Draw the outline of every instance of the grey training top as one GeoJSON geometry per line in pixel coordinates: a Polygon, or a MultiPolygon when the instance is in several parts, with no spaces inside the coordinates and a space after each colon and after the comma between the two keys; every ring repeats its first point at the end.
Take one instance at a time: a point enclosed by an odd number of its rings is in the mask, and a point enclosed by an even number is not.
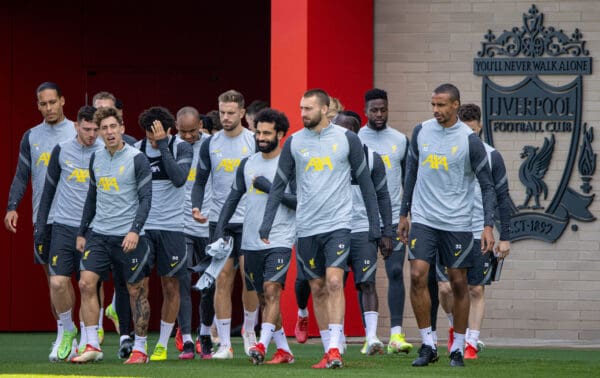
{"type": "Polygon", "coordinates": [[[293,175],[296,179],[298,203],[296,212],[298,237],[305,237],[341,229],[351,229],[352,209],[352,200],[351,177],[355,179],[361,188],[367,211],[369,222],[369,236],[371,240],[379,239],[381,233],[375,192],[360,140],[356,134],[337,125],[331,124],[318,133],[306,128],[295,133],[286,140],[279,161],[279,165],[269,197],[260,231],[261,238],[268,239],[275,216],[285,188],[293,175]]]}
{"type": "MultiPolygon", "coordinates": [[[[378,154],[365,145],[363,148],[377,197],[379,213],[383,230],[382,234],[389,237],[393,237],[392,220],[392,210],[386,176],[386,170],[384,166],[384,162],[378,154]]],[[[369,225],[365,206],[360,189],[355,181],[352,182],[353,198],[352,233],[363,232],[369,231],[369,225]]]]}
{"type": "MultiPolygon", "coordinates": [[[[484,142],[495,190],[497,204],[500,223],[500,240],[508,241],[510,238],[510,226],[511,208],[507,175],[505,165],[502,157],[498,151],[484,142]]],[[[474,199],[474,206],[472,219],[473,235],[475,239],[480,239],[484,226],[484,213],[481,189],[476,180],[474,187],[475,196],[474,199]]]]}
{"type": "MultiPolygon", "coordinates": [[[[206,184],[210,177],[212,188],[212,202],[208,217],[210,222],[217,222],[222,208],[228,195],[238,167],[242,159],[254,153],[256,148],[256,143],[253,133],[244,128],[240,134],[235,137],[230,137],[222,130],[212,136],[202,144],[196,172],[196,180],[192,192],[192,206],[201,210],[206,189],[206,184]]],[[[242,198],[230,223],[242,223],[244,218],[245,198],[242,198]]]]}
{"type": "MultiPolygon", "coordinates": [[[[186,197],[185,195],[184,216],[184,234],[196,237],[209,237],[209,226],[208,222],[204,223],[197,222],[192,215],[191,209],[193,208],[192,204],[191,195],[196,178],[197,167],[201,145],[209,139],[210,135],[201,132],[199,140],[192,144],[193,154],[192,162],[186,182],[185,187],[186,197]]],[[[211,197],[212,193],[210,180],[207,180],[204,198],[202,205],[202,209],[206,212],[210,210],[211,197]]]]}
{"type": "MultiPolygon", "coordinates": [[[[264,159],[261,152],[252,155],[242,161],[236,173],[236,178],[233,183],[230,193],[220,215],[215,234],[219,238],[223,233],[223,229],[228,222],[242,196],[246,195],[246,209],[242,236],[241,249],[249,251],[258,251],[273,248],[291,248],[296,238],[296,226],[295,211],[282,204],[278,206],[272,230],[269,238],[270,244],[266,244],[260,239],[259,232],[260,222],[256,219],[264,213],[268,198],[268,194],[254,187],[252,179],[261,176],[272,182],[275,177],[280,156],[270,159],[264,159]]],[[[289,193],[293,192],[289,185],[285,190],[289,193]]]]}
{"type": "Polygon", "coordinates": [[[143,152],[149,160],[152,177],[152,205],[147,219],[144,228],[148,230],[183,231],[184,221],[185,186],[193,156],[193,151],[191,145],[184,141],[173,136],[168,137],[157,141],[157,148],[152,147],[151,143],[148,143],[146,138],[138,142],[133,146],[143,152]]]}
{"type": "MultiPolygon", "coordinates": [[[[64,141],[76,136],[76,131],[73,122],[65,118],[63,121],[53,126],[44,122],[28,130],[23,136],[20,145],[19,158],[15,175],[10,188],[7,209],[9,211],[16,210],[26,190],[30,175],[32,182],[32,205],[33,213],[32,218],[34,223],[36,222],[39,205],[44,185],[47,167],[49,163],[52,150],[57,143],[64,141]]],[[[48,223],[53,223],[53,212],[51,209],[48,219],[48,223]]]]}
{"type": "Polygon", "coordinates": [[[392,223],[396,224],[399,220],[401,197],[404,179],[405,167],[408,150],[408,138],[402,133],[386,125],[385,129],[379,130],[375,130],[365,126],[359,130],[358,135],[362,142],[381,156],[386,170],[388,192],[391,200],[392,208],[392,223]]]}
{"type": "Polygon", "coordinates": [[[419,223],[439,230],[464,232],[472,230],[472,217],[474,198],[473,184],[476,176],[481,187],[484,207],[484,226],[493,226],[493,214],[496,203],[494,190],[486,152],[482,142],[467,125],[459,121],[451,127],[445,128],[433,118],[414,128],[408,153],[406,177],[401,210],[401,216],[406,216],[411,211],[412,222],[419,223]]]}
{"type": "Polygon", "coordinates": [[[82,219],[78,235],[83,236],[89,228],[93,228],[94,232],[105,235],[114,236],[124,236],[129,232],[142,233],[142,229],[150,211],[152,199],[152,177],[148,160],[145,155],[135,148],[124,143],[124,147],[112,155],[105,149],[96,152],[92,155],[90,163],[90,185],[84,208],[82,219]]]}
{"type": "Polygon", "coordinates": [[[58,144],[53,149],[47,171],[44,189],[42,195],[36,223],[40,229],[46,224],[51,206],[54,202],[54,222],[73,227],[79,227],[81,220],[85,201],[89,188],[89,182],[90,176],[89,171],[90,159],[93,153],[104,148],[104,144],[98,137],[92,146],[84,146],[75,137],[58,144]]]}

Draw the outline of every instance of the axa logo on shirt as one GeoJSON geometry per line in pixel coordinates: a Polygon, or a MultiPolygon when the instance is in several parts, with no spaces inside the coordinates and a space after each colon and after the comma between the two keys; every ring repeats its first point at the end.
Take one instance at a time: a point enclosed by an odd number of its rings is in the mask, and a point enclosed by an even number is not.
{"type": "Polygon", "coordinates": [[[230,173],[234,172],[236,168],[240,165],[240,159],[236,159],[224,158],[219,163],[216,169],[216,171],[218,171],[222,169],[226,172],[230,172],[230,173]]]}
{"type": "Polygon", "coordinates": [[[446,171],[448,171],[448,168],[447,157],[442,155],[436,155],[434,152],[433,154],[429,154],[424,161],[423,160],[422,166],[426,166],[426,164],[429,164],[429,168],[437,170],[439,170],[441,166],[446,171]]]}
{"type": "Polygon", "coordinates": [[[71,173],[67,179],[67,181],[71,181],[73,179],[80,183],[86,183],[90,176],[89,174],[89,170],[85,169],[75,168],[71,173]]]}
{"type": "Polygon", "coordinates": [[[312,157],[307,164],[305,168],[305,172],[312,168],[315,171],[323,171],[325,167],[328,167],[331,172],[333,169],[333,165],[329,156],[324,156],[326,157],[312,157]]]}
{"type": "Polygon", "coordinates": [[[107,192],[111,191],[111,189],[114,189],[117,193],[119,190],[119,186],[115,177],[100,177],[98,181],[97,187],[101,190],[107,192]]]}
{"type": "Polygon", "coordinates": [[[44,166],[48,166],[50,158],[50,153],[48,152],[43,152],[39,157],[37,161],[36,162],[36,166],[38,166],[42,161],[44,165],[44,166]]]}

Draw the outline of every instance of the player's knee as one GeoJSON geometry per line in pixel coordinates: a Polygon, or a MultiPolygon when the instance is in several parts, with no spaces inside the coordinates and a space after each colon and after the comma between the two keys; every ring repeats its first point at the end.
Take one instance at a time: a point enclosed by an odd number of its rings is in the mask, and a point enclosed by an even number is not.
{"type": "Polygon", "coordinates": [[[277,284],[273,283],[265,283],[264,288],[263,286],[264,291],[263,295],[265,299],[265,302],[270,304],[275,302],[279,300],[280,294],[279,288],[278,288],[277,284]]]}
{"type": "Polygon", "coordinates": [[[372,295],[376,293],[376,287],[374,282],[363,282],[359,283],[358,288],[362,293],[364,295],[372,295]]]}
{"type": "Polygon", "coordinates": [[[411,272],[410,278],[411,276],[411,288],[422,289],[424,289],[427,285],[427,280],[428,276],[425,272],[420,269],[418,269],[412,268],[410,274],[411,272]]]}
{"type": "Polygon", "coordinates": [[[446,297],[452,295],[452,288],[449,281],[440,281],[438,284],[438,292],[441,298],[442,297],[446,297]]]}
{"type": "Polygon", "coordinates": [[[480,300],[482,299],[484,294],[484,290],[482,285],[478,285],[472,286],[470,284],[469,289],[470,297],[474,300],[480,300]]]}
{"type": "Polygon", "coordinates": [[[388,280],[394,282],[403,281],[403,271],[402,266],[396,265],[396,264],[386,269],[388,280]]]}
{"type": "Polygon", "coordinates": [[[97,291],[97,281],[96,281],[90,278],[92,277],[82,276],[79,281],[79,288],[82,295],[83,296],[92,296],[96,295],[97,291]]]}
{"type": "Polygon", "coordinates": [[[50,289],[52,292],[59,293],[64,293],[68,290],[67,289],[68,278],[63,276],[51,276],[50,279],[50,289]]]}
{"type": "Polygon", "coordinates": [[[343,290],[343,277],[338,277],[337,275],[335,276],[327,277],[327,288],[329,292],[337,292],[343,290]]]}

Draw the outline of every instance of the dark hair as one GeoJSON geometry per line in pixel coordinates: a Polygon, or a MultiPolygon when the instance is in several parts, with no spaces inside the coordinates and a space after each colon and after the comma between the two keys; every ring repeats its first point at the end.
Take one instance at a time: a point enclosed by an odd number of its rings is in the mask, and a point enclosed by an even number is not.
{"type": "Polygon", "coordinates": [[[330,103],[330,98],[328,94],[323,90],[318,88],[314,88],[316,89],[311,89],[305,92],[303,96],[305,98],[316,96],[318,101],[321,105],[325,105],[329,107],[330,103]]]}
{"type": "Polygon", "coordinates": [[[206,130],[211,134],[212,134],[213,127],[213,123],[211,118],[206,115],[200,114],[199,118],[201,119],[202,123],[202,128],[206,130]]]}
{"type": "Polygon", "coordinates": [[[211,120],[212,126],[211,133],[217,131],[222,130],[223,128],[220,119],[219,111],[217,110],[212,110],[208,112],[206,116],[210,118],[211,120]]]}
{"type": "Polygon", "coordinates": [[[289,121],[284,113],[270,108],[265,108],[258,113],[255,117],[255,123],[257,126],[259,122],[263,122],[274,123],[276,132],[282,131],[285,135],[289,129],[289,121]]]}
{"type": "Polygon", "coordinates": [[[48,89],[57,91],[56,92],[58,97],[62,97],[62,91],[60,87],[56,83],[52,82],[43,82],[37,87],[36,92],[36,98],[39,93],[43,91],[48,89]]]}
{"type": "Polygon", "coordinates": [[[475,104],[470,103],[466,104],[460,106],[458,110],[458,116],[461,121],[466,122],[470,121],[474,121],[481,122],[481,110],[479,106],[475,104]]]}
{"type": "Polygon", "coordinates": [[[81,107],[78,111],[77,116],[77,122],[82,122],[80,121],[84,120],[88,122],[93,122],[94,117],[94,113],[95,113],[97,109],[92,106],[86,105],[81,107]]]}
{"type": "Polygon", "coordinates": [[[120,110],[124,109],[123,108],[123,103],[120,99],[116,98],[115,103],[115,107],[120,110]]]}
{"type": "Polygon", "coordinates": [[[168,109],[159,106],[157,107],[152,107],[143,111],[140,115],[138,119],[138,123],[143,129],[148,131],[152,131],[152,125],[155,120],[159,120],[162,124],[163,128],[165,132],[170,128],[175,128],[175,119],[168,109]]]}
{"type": "Polygon", "coordinates": [[[94,114],[94,118],[93,122],[99,126],[100,126],[102,120],[103,120],[110,117],[114,117],[117,121],[119,125],[123,125],[123,120],[116,109],[111,107],[104,107],[102,108],[98,108],[94,114]]]}
{"type": "Polygon", "coordinates": [[[340,115],[350,117],[356,120],[356,124],[354,126],[352,131],[356,133],[359,131],[362,121],[359,114],[353,111],[349,110],[343,110],[338,113],[338,117],[340,115]]]}
{"type": "Polygon", "coordinates": [[[246,109],[246,114],[253,115],[257,114],[260,111],[266,108],[268,108],[268,103],[264,101],[260,100],[254,100],[254,101],[250,103],[246,109]]]}
{"type": "Polygon", "coordinates": [[[97,93],[93,96],[92,103],[93,104],[97,101],[95,100],[104,99],[112,100],[115,105],[116,105],[116,97],[111,93],[106,91],[102,91],[97,93]]]}
{"type": "Polygon", "coordinates": [[[376,88],[374,88],[367,91],[364,96],[365,102],[366,103],[372,100],[378,99],[382,99],[383,100],[388,101],[387,92],[384,90],[376,88]]]}
{"type": "Polygon", "coordinates": [[[244,108],[245,104],[244,96],[239,92],[235,90],[231,89],[219,95],[218,100],[220,102],[226,103],[229,102],[233,102],[238,104],[240,108],[244,108]]]}
{"type": "Polygon", "coordinates": [[[436,94],[446,93],[450,95],[450,100],[453,101],[459,101],[460,104],[460,93],[457,87],[452,84],[448,83],[446,83],[439,86],[435,89],[433,93],[436,94]]]}

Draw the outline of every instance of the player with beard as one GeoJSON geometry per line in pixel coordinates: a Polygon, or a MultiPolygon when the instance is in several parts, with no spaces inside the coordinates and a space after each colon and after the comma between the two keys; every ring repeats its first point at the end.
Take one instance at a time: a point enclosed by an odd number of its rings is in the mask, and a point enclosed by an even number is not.
{"type": "Polygon", "coordinates": [[[268,364],[293,363],[294,358],[291,352],[283,329],[279,302],[291,258],[291,249],[295,239],[295,185],[292,181],[286,191],[284,205],[278,207],[270,245],[266,245],[260,239],[258,229],[259,223],[255,221],[256,214],[263,214],[272,182],[275,176],[281,150],[280,142],[289,128],[289,122],[284,114],[272,109],[264,109],[256,115],[256,129],[255,136],[259,152],[241,161],[230,193],[220,215],[214,237],[222,237],[224,228],[233,214],[242,196],[246,195],[246,208],[241,246],[245,260],[245,277],[248,290],[257,292],[263,311],[260,342],[250,348],[249,353],[252,360],[257,365],[263,363],[270,340],[274,338],[278,349],[268,364]]]}
{"type": "MultiPolygon", "coordinates": [[[[209,222],[210,242],[216,241],[214,234],[218,219],[242,159],[254,153],[256,144],[253,133],[243,127],[241,121],[245,113],[243,95],[234,89],[221,94],[218,99],[220,119],[223,129],[212,136],[202,144],[196,174],[196,181],[192,190],[192,211],[194,218],[201,223],[209,222]],[[212,202],[208,214],[202,212],[203,201],[209,177],[211,181],[212,202]]],[[[217,328],[220,339],[220,348],[211,356],[217,359],[232,359],[233,355],[230,338],[231,326],[231,298],[236,271],[239,265],[243,283],[242,298],[244,309],[244,345],[246,353],[256,341],[254,329],[258,308],[258,299],[255,292],[248,292],[243,275],[244,257],[241,253],[242,229],[245,207],[245,197],[242,198],[234,214],[224,229],[224,234],[233,237],[234,243],[233,250],[217,279],[214,303],[215,307],[217,328]]]]}
{"type": "MultiPolygon", "coordinates": [[[[357,133],[363,143],[381,156],[386,172],[388,189],[392,205],[392,219],[394,230],[396,230],[399,218],[401,195],[404,178],[405,165],[408,148],[408,138],[402,133],[388,125],[388,100],[387,93],[383,90],[375,88],[365,92],[365,113],[368,120],[367,125],[357,133]]],[[[411,344],[406,342],[402,327],[405,298],[405,290],[403,273],[406,249],[404,245],[396,235],[393,239],[393,247],[391,255],[385,261],[386,274],[388,279],[388,306],[390,314],[390,336],[387,348],[387,353],[396,353],[400,352],[409,353],[413,348],[411,344]]]]}
{"type": "Polygon", "coordinates": [[[329,96],[322,89],[314,89],[306,92],[301,98],[300,106],[304,129],[286,139],[279,161],[278,168],[265,210],[265,215],[260,230],[260,237],[268,245],[271,229],[285,190],[291,178],[295,176],[298,194],[297,221],[297,259],[305,274],[309,278],[315,311],[326,353],[322,359],[314,368],[332,368],[341,367],[343,363],[340,351],[340,340],[342,336],[345,304],[343,289],[343,279],[349,253],[352,210],[352,198],[351,179],[355,179],[360,186],[369,221],[369,240],[378,240],[381,234],[375,193],[360,141],[354,133],[329,123],[326,116],[329,105],[329,96]]]}

